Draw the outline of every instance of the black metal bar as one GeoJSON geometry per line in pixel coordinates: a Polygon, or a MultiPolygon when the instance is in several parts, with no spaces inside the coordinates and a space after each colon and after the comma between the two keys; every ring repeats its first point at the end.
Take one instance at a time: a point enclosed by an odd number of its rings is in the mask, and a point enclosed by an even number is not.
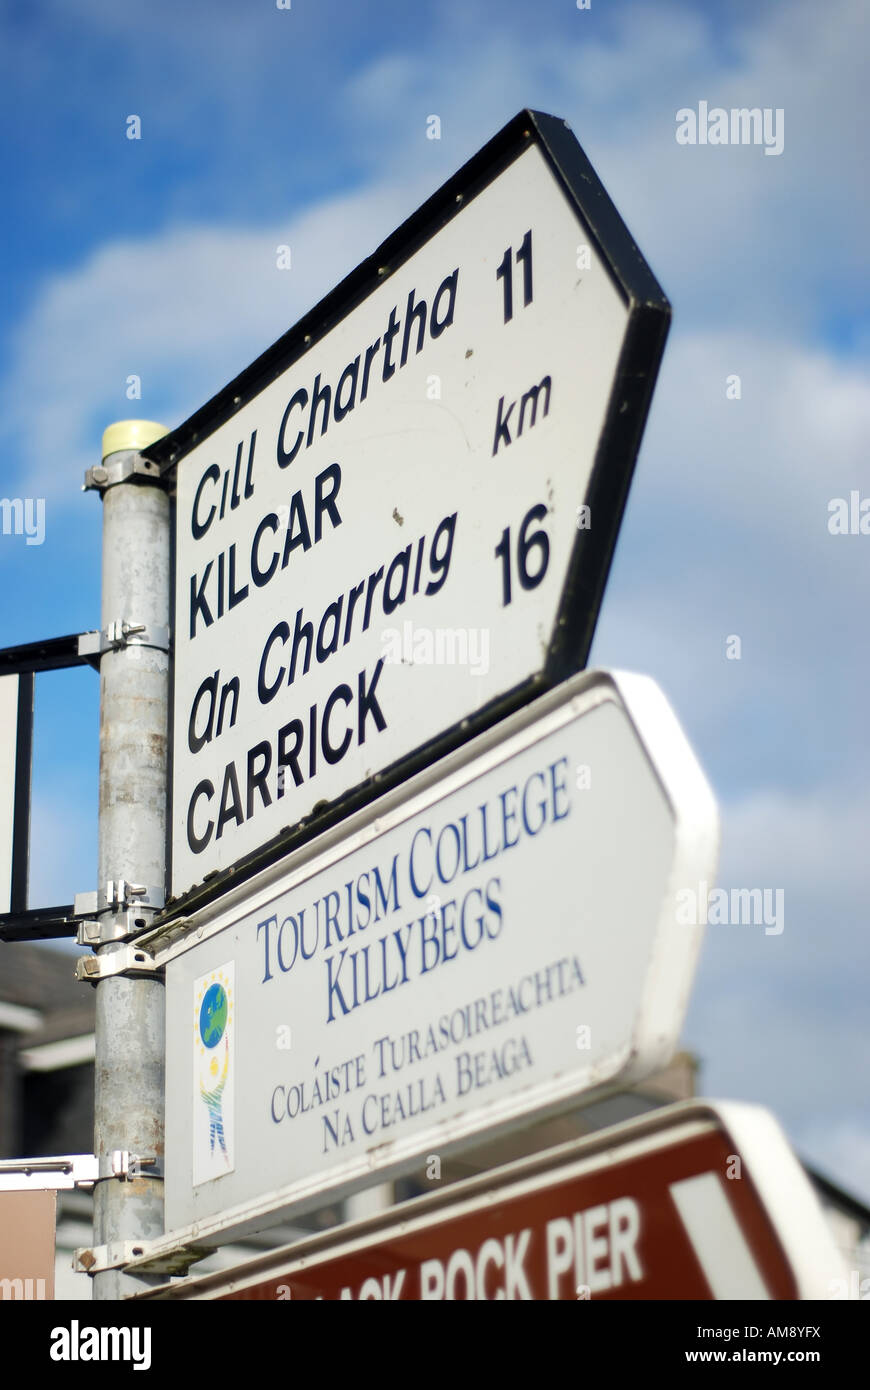
{"type": "Polygon", "coordinates": [[[74,904],[0,914],[0,941],[11,942],[23,942],[71,937],[77,934],[78,922],[74,915],[74,904]]]}
{"type": "Polygon", "coordinates": [[[78,646],[80,634],[76,633],[12,647],[0,649],[0,674],[26,673],[68,668],[73,666],[91,664],[91,658],[79,654],[78,646]]]}
{"type": "Polygon", "coordinates": [[[27,910],[30,830],[34,695],[34,676],[32,672],[21,672],[18,676],[18,695],[12,853],[10,896],[10,913],[21,913],[27,910]]]}

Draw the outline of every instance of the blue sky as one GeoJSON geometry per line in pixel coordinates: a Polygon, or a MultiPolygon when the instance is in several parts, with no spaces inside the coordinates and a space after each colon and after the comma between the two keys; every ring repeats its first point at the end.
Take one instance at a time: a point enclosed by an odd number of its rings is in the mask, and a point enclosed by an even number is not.
{"type": "MultiPolygon", "coordinates": [[[[769,1104],[803,1154],[870,1201],[870,1026],[868,1022],[870,782],[867,619],[869,536],[831,536],[827,503],[856,489],[869,496],[868,143],[862,116],[870,18],[858,0],[770,4],[595,1],[587,12],[568,1],[415,4],[292,0],[292,7],[207,0],[128,6],[113,0],[6,0],[0,20],[0,113],[6,158],[0,361],[0,494],[47,499],[45,545],[0,536],[1,644],[91,628],[99,623],[100,504],[78,490],[108,422],[134,414],[176,425],[289,326],[524,104],[567,117],[674,304],[674,322],[596,639],[593,661],[654,674],[676,709],[720,798],[723,826],[721,885],[785,889],[785,930],[777,937],[749,927],[710,927],[683,1039],[703,1060],[703,1092],[769,1104]],[[784,109],[784,150],[677,145],[675,112],[699,103],[784,109]],[[293,272],[275,270],[275,246],[293,246],[293,272]],[[727,374],[741,375],[742,399],[725,400],[727,374]],[[725,660],[727,635],[741,636],[742,660],[725,660]],[[442,117],[441,141],[424,138],[428,114],[442,117]],[[127,115],[141,116],[142,140],[125,139],[127,115]],[[126,378],[141,376],[142,401],[126,400],[126,378]]],[[[95,884],[97,679],[77,670],[38,682],[33,902],[63,901],[95,884]]]]}

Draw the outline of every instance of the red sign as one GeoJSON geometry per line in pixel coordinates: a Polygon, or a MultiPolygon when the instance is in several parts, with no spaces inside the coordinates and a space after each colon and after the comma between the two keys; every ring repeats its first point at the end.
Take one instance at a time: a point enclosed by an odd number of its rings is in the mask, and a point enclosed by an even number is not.
{"type": "Polygon", "coordinates": [[[504,1194],[469,1213],[405,1234],[398,1231],[359,1250],[298,1269],[229,1294],[225,1298],[472,1300],[489,1299],[560,1300],[590,1298],[691,1300],[723,1297],[797,1298],[797,1286],[774,1231],[748,1179],[726,1176],[731,1155],[723,1135],[708,1132],[583,1176],[576,1176],[512,1198],[504,1194]]]}
{"type": "Polygon", "coordinates": [[[690,1103],[669,1108],[402,1206],[336,1234],[323,1235],[226,1271],[149,1296],[270,1300],[634,1300],[787,1299],[825,1296],[824,1287],[839,1270],[838,1255],[810,1185],[772,1116],[757,1108],[690,1103]]]}

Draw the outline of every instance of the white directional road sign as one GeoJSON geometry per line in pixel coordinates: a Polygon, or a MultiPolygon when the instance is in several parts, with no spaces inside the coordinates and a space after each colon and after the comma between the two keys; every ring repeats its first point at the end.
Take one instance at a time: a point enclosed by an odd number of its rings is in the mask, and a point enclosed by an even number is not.
{"type": "Polygon", "coordinates": [[[167,1056],[173,1060],[166,1114],[166,1220],[169,1231],[195,1225],[200,1237],[262,1222],[263,1213],[309,1207],[459,1146],[565,1106],[617,1079],[636,1080],[665,1064],[673,1052],[687,1001],[703,926],[686,922],[677,895],[714,878],[718,820],[712,796],[662,692],[647,677],[581,674],[294,853],[190,916],[139,939],[166,966],[167,1056]]]}
{"type": "Polygon", "coordinates": [[[358,805],[584,665],[669,320],[669,305],[564,121],[524,111],[299,325],[192,419],[145,452],[177,476],[170,894],[216,893],[230,871],[282,851],[303,833],[358,805]]]}

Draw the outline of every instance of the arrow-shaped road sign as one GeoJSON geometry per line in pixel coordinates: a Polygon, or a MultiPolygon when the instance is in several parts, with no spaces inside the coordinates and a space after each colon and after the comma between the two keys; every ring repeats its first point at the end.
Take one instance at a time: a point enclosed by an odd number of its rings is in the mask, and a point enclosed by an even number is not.
{"type": "Polygon", "coordinates": [[[401,778],[584,666],[669,321],[670,306],[565,122],[525,110],[290,332],[190,420],[145,452],[177,476],[174,659],[171,894],[182,896],[209,877],[208,892],[220,891],[226,871],[286,850],[303,820],[318,828],[401,778]]]}

